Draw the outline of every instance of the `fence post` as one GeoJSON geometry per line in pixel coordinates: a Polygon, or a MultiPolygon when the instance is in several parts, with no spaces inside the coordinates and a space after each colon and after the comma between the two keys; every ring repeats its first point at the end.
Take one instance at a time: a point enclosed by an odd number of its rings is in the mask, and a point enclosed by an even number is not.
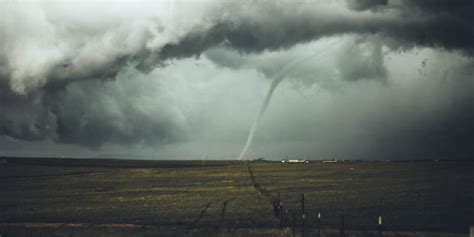
{"type": "Polygon", "coordinates": [[[344,237],[345,236],[344,229],[344,216],[342,213],[340,217],[341,218],[340,221],[341,221],[340,232],[340,237],[344,237]]]}
{"type": "Polygon", "coordinates": [[[384,206],[384,197],[382,196],[380,200],[379,208],[378,225],[378,236],[381,237],[382,237],[383,222],[384,206]]]}
{"type": "Polygon", "coordinates": [[[302,236],[304,237],[305,235],[305,213],[303,213],[302,216],[302,236]]]}
{"type": "Polygon", "coordinates": [[[321,214],[319,211],[317,214],[317,223],[318,233],[318,237],[321,237],[321,214]]]}
{"type": "Polygon", "coordinates": [[[381,237],[382,237],[383,221],[381,214],[379,217],[378,215],[378,236],[381,237]]]}
{"type": "Polygon", "coordinates": [[[279,209],[279,216],[280,226],[283,226],[283,209],[281,206],[279,209]]]}

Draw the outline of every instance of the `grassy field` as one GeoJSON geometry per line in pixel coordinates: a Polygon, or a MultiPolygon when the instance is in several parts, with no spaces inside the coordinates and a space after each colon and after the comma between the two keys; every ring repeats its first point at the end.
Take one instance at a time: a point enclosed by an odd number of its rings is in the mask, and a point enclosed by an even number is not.
{"type": "MultiPolygon", "coordinates": [[[[431,231],[467,233],[470,225],[474,224],[474,162],[468,162],[353,162],[329,164],[316,163],[304,164],[283,164],[276,162],[251,162],[250,166],[256,185],[252,182],[247,163],[234,161],[159,161],[85,160],[51,159],[8,159],[6,165],[0,166],[0,223],[24,223],[28,222],[55,223],[132,224],[156,226],[190,231],[197,229],[217,230],[243,228],[276,228],[280,224],[273,214],[272,199],[280,193],[291,224],[291,215],[301,216],[301,193],[305,194],[306,227],[316,227],[315,214],[321,211],[323,227],[337,228],[342,214],[347,229],[375,229],[377,215],[383,215],[385,229],[431,231]]],[[[297,217],[296,223],[301,226],[301,220],[297,217]]]]}

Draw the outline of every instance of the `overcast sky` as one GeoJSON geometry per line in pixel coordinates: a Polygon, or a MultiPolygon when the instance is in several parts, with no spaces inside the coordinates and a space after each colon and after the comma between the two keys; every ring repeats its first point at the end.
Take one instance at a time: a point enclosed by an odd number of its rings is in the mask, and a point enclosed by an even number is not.
{"type": "Polygon", "coordinates": [[[266,157],[276,159],[291,157],[355,159],[471,159],[474,146],[474,0],[382,0],[258,1],[252,0],[230,1],[84,1],[0,1],[0,155],[178,159],[236,159],[246,142],[250,127],[257,117],[272,82],[281,79],[261,119],[245,158],[266,157]]]}

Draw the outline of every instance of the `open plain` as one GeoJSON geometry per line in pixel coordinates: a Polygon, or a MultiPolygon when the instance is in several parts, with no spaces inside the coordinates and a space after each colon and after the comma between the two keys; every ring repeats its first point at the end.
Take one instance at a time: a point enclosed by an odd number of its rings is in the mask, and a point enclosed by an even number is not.
{"type": "MultiPolygon", "coordinates": [[[[294,223],[299,232],[302,227],[301,195],[304,194],[305,227],[309,233],[317,229],[317,212],[321,213],[321,227],[327,230],[340,228],[343,215],[345,230],[369,231],[378,229],[378,216],[383,216],[383,231],[420,231],[438,233],[467,234],[470,225],[474,224],[474,163],[465,161],[386,162],[353,162],[294,164],[264,161],[256,162],[232,161],[157,161],[6,158],[6,164],[0,165],[0,235],[5,236],[41,236],[39,232],[56,233],[58,237],[64,228],[96,229],[94,233],[104,232],[116,237],[122,231],[126,237],[142,232],[146,236],[162,233],[166,235],[207,235],[224,231],[264,229],[268,231],[280,228],[289,233],[294,223]],[[273,204],[279,194],[283,205],[281,220],[275,217],[273,204]]],[[[278,234],[266,233],[271,237],[278,234]]]]}

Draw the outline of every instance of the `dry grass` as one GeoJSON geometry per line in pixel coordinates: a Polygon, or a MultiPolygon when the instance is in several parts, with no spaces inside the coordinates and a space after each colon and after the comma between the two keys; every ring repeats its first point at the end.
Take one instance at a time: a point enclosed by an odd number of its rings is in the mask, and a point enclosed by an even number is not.
{"type": "MultiPolygon", "coordinates": [[[[162,168],[158,162],[140,164],[135,161],[132,167],[126,167],[126,162],[121,161],[120,166],[82,163],[75,161],[73,166],[64,161],[54,161],[52,166],[45,160],[34,165],[11,161],[8,165],[0,167],[0,223],[29,222],[56,223],[134,224],[159,226],[187,230],[200,229],[273,228],[278,226],[278,222],[273,216],[273,211],[267,196],[255,191],[246,166],[243,162],[207,162],[203,168],[199,162],[178,163],[174,169],[169,161],[162,168]]],[[[347,228],[374,229],[376,217],[380,212],[380,201],[383,196],[384,203],[382,210],[388,229],[464,232],[473,221],[474,207],[474,167],[472,162],[456,163],[356,163],[284,165],[276,162],[251,163],[251,166],[257,183],[271,195],[281,194],[285,207],[292,213],[300,213],[300,193],[305,194],[308,227],[316,227],[315,216],[318,211],[322,213],[324,227],[338,227],[340,214],[345,214],[347,228]]]]}

